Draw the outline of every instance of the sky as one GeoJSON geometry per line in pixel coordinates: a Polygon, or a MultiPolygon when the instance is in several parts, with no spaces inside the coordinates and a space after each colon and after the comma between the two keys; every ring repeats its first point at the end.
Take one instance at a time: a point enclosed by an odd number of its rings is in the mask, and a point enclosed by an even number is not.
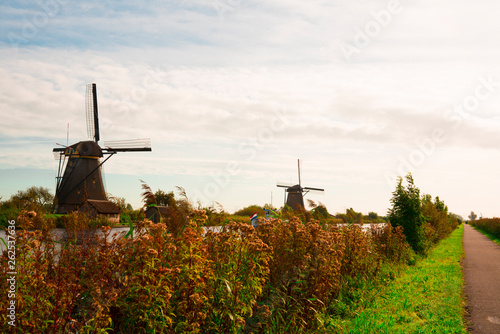
{"type": "Polygon", "coordinates": [[[219,203],[230,213],[252,204],[282,206],[285,191],[276,187],[277,182],[298,184],[297,159],[301,159],[301,186],[324,188],[324,194],[307,194],[306,198],[323,203],[333,215],[352,207],[357,212],[387,214],[397,178],[411,172],[420,192],[440,197],[454,213],[467,217],[472,210],[483,217],[500,217],[499,195],[500,133],[500,22],[497,18],[500,3],[490,0],[475,2],[462,0],[422,1],[247,0],[95,1],[42,0],[34,1],[3,1],[0,7],[0,192],[2,199],[36,184],[54,191],[58,165],[51,150],[55,147],[87,140],[85,113],[85,88],[87,83],[97,83],[101,142],[111,140],[151,138],[152,152],[119,153],[104,164],[106,191],[115,197],[123,197],[136,208],[141,207],[141,179],[154,190],[175,191],[182,186],[192,201],[207,206],[219,203]]]}

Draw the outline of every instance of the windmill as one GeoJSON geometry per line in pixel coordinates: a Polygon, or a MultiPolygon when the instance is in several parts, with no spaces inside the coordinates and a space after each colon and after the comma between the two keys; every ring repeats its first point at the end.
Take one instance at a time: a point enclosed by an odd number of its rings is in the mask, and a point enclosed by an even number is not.
{"type": "Polygon", "coordinates": [[[55,211],[62,214],[77,210],[86,202],[93,201],[93,205],[102,208],[113,204],[107,199],[102,178],[102,165],[112,156],[120,152],[151,151],[150,139],[124,140],[120,141],[104,142],[103,147],[99,146],[100,135],[99,127],[96,83],[86,85],[86,101],[85,99],[87,131],[90,140],[84,141],[68,146],[53,148],[54,155],[59,158],[59,165],[56,180],[55,211]],[[107,156],[102,162],[100,159],[107,156]]]}
{"type": "Polygon", "coordinates": [[[277,187],[285,188],[285,204],[289,206],[294,210],[302,210],[304,207],[304,202],[303,197],[311,191],[325,192],[323,191],[325,190],[320,188],[304,187],[301,186],[301,180],[300,167],[301,163],[299,158],[298,160],[298,175],[299,183],[295,185],[291,185],[277,184],[277,187]]]}

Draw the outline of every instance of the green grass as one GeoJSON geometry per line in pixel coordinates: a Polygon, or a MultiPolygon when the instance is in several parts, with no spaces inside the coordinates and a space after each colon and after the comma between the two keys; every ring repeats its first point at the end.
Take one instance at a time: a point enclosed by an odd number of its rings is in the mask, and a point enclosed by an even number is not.
{"type": "Polygon", "coordinates": [[[493,234],[487,232],[483,230],[471,225],[474,229],[478,231],[489,238],[491,240],[496,243],[500,245],[500,238],[493,234]]]}
{"type": "Polygon", "coordinates": [[[462,238],[464,229],[462,224],[459,229],[455,230],[450,237],[440,242],[431,252],[428,257],[421,260],[414,266],[408,268],[406,272],[387,285],[375,299],[369,305],[358,311],[357,315],[341,324],[343,333],[466,333],[464,318],[464,307],[465,303],[462,296],[463,278],[460,262],[463,256],[462,238]]]}

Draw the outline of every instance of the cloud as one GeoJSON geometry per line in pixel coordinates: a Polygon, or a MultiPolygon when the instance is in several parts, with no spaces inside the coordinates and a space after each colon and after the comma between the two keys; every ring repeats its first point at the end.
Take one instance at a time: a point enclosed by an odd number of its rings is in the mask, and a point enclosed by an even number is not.
{"type": "MultiPolygon", "coordinates": [[[[269,127],[270,117],[282,115],[286,121],[286,127],[272,134],[272,143],[265,143],[276,146],[293,144],[312,143],[320,147],[339,140],[345,143],[363,142],[367,145],[412,145],[416,138],[427,137],[436,127],[448,131],[448,135],[458,137],[457,141],[448,141],[447,145],[464,144],[452,121],[444,116],[447,110],[474,92],[477,78],[464,80],[473,82],[456,86],[459,75],[438,77],[431,81],[432,73],[422,75],[423,67],[383,66],[374,69],[367,65],[346,66],[338,65],[251,67],[189,67],[151,66],[139,63],[130,65],[105,53],[71,51],[61,52],[42,48],[24,52],[13,61],[8,51],[3,52],[2,84],[0,98],[1,109],[17,111],[5,114],[2,129],[3,136],[15,138],[26,136],[41,137],[62,141],[66,136],[66,125],[70,122],[71,138],[75,140],[86,138],[84,103],[85,83],[98,82],[101,135],[104,140],[128,139],[150,137],[156,145],[196,144],[209,141],[216,145],[233,145],[234,152],[249,138],[258,134],[259,129],[269,127]]],[[[496,117],[483,121],[478,112],[462,116],[464,129],[471,134],[479,134],[467,139],[467,145],[484,145],[482,133],[493,133],[496,117]]]]}
{"type": "MultiPolygon", "coordinates": [[[[284,175],[295,177],[295,161],[299,157],[312,163],[310,183],[350,190],[345,200],[355,200],[365,185],[378,194],[388,192],[383,173],[397,171],[402,158],[406,159],[438,128],[447,136],[417,169],[424,170],[444,155],[452,162],[454,153],[476,149],[494,150],[500,121],[496,111],[500,96],[498,88],[469,111],[455,112],[456,105],[472,101],[480,78],[500,79],[498,39],[488,33],[499,29],[494,2],[473,4],[465,1],[437,3],[429,1],[415,3],[400,1],[402,10],[348,61],[340,49],[341,42],[356,46],[355,37],[377,18],[373,15],[387,9],[388,2],[272,1],[243,2],[222,0],[206,1],[127,1],[119,3],[90,1],[85,3],[61,2],[51,7],[43,2],[3,2],[0,13],[0,28],[7,33],[0,38],[0,94],[2,169],[19,166],[53,169],[51,149],[56,142],[65,143],[67,124],[70,123],[70,143],[86,139],[84,96],[86,83],[97,82],[102,139],[108,140],[152,138],[153,153],[119,155],[108,162],[107,171],[125,174],[149,173],[156,175],[205,178],[224,169],[226,161],[236,161],[242,173],[232,179],[235,185],[257,188],[276,182],[284,175]]],[[[449,168],[444,161],[436,170],[449,168]]],[[[339,194],[331,202],[344,201],[339,194]]]]}

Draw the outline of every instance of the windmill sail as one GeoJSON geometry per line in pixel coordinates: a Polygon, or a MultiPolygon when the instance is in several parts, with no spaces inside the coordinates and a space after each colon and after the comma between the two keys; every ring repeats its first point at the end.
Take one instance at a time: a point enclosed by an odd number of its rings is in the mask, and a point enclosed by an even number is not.
{"type": "Polygon", "coordinates": [[[300,171],[301,167],[301,161],[302,160],[298,159],[298,173],[299,187],[301,184],[301,175],[300,171]]]}
{"type": "Polygon", "coordinates": [[[325,190],[321,188],[305,187],[302,189],[309,190],[322,192],[325,190]]]}
{"type": "Polygon", "coordinates": [[[141,151],[151,151],[151,141],[148,137],[144,139],[121,140],[113,141],[105,141],[103,146],[104,146],[103,150],[110,152],[118,152],[141,151]]]}
{"type": "Polygon", "coordinates": [[[96,143],[100,140],[99,127],[98,114],[97,97],[96,84],[92,83],[87,85],[86,90],[86,101],[85,99],[86,109],[87,133],[88,133],[89,139],[93,139],[96,143]]]}

